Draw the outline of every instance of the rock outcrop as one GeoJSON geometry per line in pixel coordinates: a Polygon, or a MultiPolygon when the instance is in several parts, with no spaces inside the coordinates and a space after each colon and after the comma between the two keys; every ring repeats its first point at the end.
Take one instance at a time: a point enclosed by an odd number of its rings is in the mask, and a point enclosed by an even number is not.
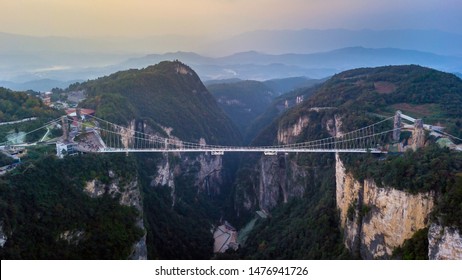
{"type": "Polygon", "coordinates": [[[412,194],[389,187],[379,188],[372,179],[364,181],[363,206],[361,210],[364,216],[362,221],[361,240],[361,254],[367,258],[380,258],[390,256],[395,248],[403,244],[405,240],[411,238],[415,232],[428,226],[428,218],[434,206],[434,193],[424,193],[412,194]]]}
{"type": "Polygon", "coordinates": [[[277,138],[279,143],[284,144],[292,143],[294,142],[294,138],[300,135],[304,128],[308,125],[309,119],[307,116],[300,116],[295,124],[292,125],[288,127],[278,129],[277,138]]]}
{"type": "Polygon", "coordinates": [[[59,235],[59,239],[68,242],[68,244],[77,245],[78,245],[80,241],[82,241],[85,236],[85,231],[81,230],[68,230],[63,232],[59,235]]]}
{"type": "Polygon", "coordinates": [[[356,214],[358,203],[358,199],[360,196],[360,192],[362,188],[361,184],[355,180],[351,174],[347,174],[345,168],[338,155],[336,155],[336,197],[337,207],[340,211],[340,224],[344,232],[344,240],[345,246],[351,250],[359,247],[360,229],[360,223],[359,218],[356,214]]]}
{"type": "MultiPolygon", "coordinates": [[[[125,181],[120,178],[113,172],[109,171],[108,177],[110,178],[110,183],[104,183],[96,179],[87,182],[84,189],[85,193],[94,198],[107,194],[113,197],[119,197],[119,203],[122,205],[135,207],[139,211],[140,215],[137,221],[137,226],[142,229],[145,230],[143,219],[143,209],[140,188],[137,177],[131,180],[125,181]]],[[[129,258],[132,259],[147,259],[146,235],[144,235],[138,242],[133,245],[133,251],[129,258]]],[[[77,234],[71,230],[62,234],[63,239],[74,242],[79,239],[73,237],[79,237],[83,234],[77,234]]]]}
{"type": "Polygon", "coordinates": [[[175,198],[175,177],[185,173],[195,173],[195,180],[194,185],[199,187],[199,190],[205,192],[210,195],[220,194],[220,189],[223,183],[223,161],[221,156],[218,156],[206,154],[200,154],[195,157],[189,157],[178,154],[176,155],[180,160],[172,164],[170,163],[167,154],[157,165],[157,171],[151,182],[151,186],[169,186],[172,190],[172,197],[175,198]]]}
{"type": "Polygon", "coordinates": [[[387,258],[391,256],[394,248],[398,247],[407,239],[411,238],[416,231],[428,226],[428,217],[434,206],[434,193],[424,193],[412,194],[389,187],[379,188],[372,179],[359,182],[350,174],[346,173],[345,168],[337,154],[336,159],[336,190],[337,206],[340,211],[341,225],[344,231],[345,245],[353,252],[359,253],[361,257],[368,259],[387,258]]]}
{"type": "Polygon", "coordinates": [[[197,172],[195,183],[199,188],[200,190],[204,191],[209,195],[220,194],[220,188],[223,183],[223,161],[221,156],[214,156],[205,154],[201,154],[194,159],[199,163],[201,169],[197,172]]]}
{"type": "Polygon", "coordinates": [[[306,184],[303,180],[306,176],[306,170],[302,167],[298,166],[294,161],[289,160],[287,155],[280,155],[278,156],[261,156],[259,163],[259,170],[260,176],[258,192],[258,196],[259,208],[268,212],[269,211],[280,203],[286,203],[291,198],[303,196],[306,184]]]}
{"type": "Polygon", "coordinates": [[[8,238],[7,237],[3,230],[3,222],[0,222],[0,247],[3,248],[8,238]]]}
{"type": "Polygon", "coordinates": [[[428,235],[429,247],[429,251],[428,255],[429,259],[436,260],[462,260],[462,236],[459,230],[452,228],[447,227],[443,227],[437,224],[432,223],[429,229],[428,235]]]}
{"type": "Polygon", "coordinates": [[[151,186],[157,186],[159,185],[164,186],[169,186],[173,191],[175,186],[174,183],[174,175],[170,168],[170,165],[168,159],[161,161],[157,166],[157,174],[153,179],[151,182],[151,186]]]}

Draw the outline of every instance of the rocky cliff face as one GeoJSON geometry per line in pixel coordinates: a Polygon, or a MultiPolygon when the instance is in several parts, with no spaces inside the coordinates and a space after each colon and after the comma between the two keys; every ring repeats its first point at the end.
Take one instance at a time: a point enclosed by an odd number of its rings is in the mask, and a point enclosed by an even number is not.
{"type": "Polygon", "coordinates": [[[162,160],[158,165],[157,163],[157,174],[151,182],[151,186],[155,186],[159,185],[163,186],[167,186],[171,188],[172,188],[173,191],[175,186],[174,183],[174,175],[170,168],[170,164],[167,158],[166,160],[162,160]]]}
{"type": "Polygon", "coordinates": [[[294,138],[300,135],[304,128],[308,125],[309,119],[307,116],[300,116],[295,124],[288,127],[284,127],[284,128],[280,127],[277,134],[278,142],[282,144],[294,143],[294,138]]]}
{"type": "MultiPolygon", "coordinates": [[[[291,198],[303,196],[305,188],[307,184],[306,180],[308,171],[303,167],[298,165],[295,161],[291,160],[288,155],[279,155],[275,156],[262,156],[258,163],[259,182],[258,187],[258,200],[259,208],[266,211],[269,211],[280,203],[285,203],[291,198]]],[[[309,123],[309,116],[300,116],[295,124],[285,127],[279,127],[277,134],[278,142],[284,144],[294,143],[296,138],[302,133],[309,123]]]]}
{"type": "Polygon", "coordinates": [[[345,244],[351,251],[359,253],[361,257],[368,259],[390,257],[394,249],[408,239],[418,230],[428,226],[428,217],[434,206],[434,193],[427,193],[411,194],[388,187],[379,188],[373,180],[366,180],[361,183],[354,179],[352,175],[345,172],[345,168],[337,154],[336,158],[337,206],[340,211],[341,225],[345,233],[345,244]]]}
{"type": "Polygon", "coordinates": [[[193,158],[178,154],[177,157],[181,160],[171,164],[167,155],[157,164],[157,172],[152,181],[151,182],[151,186],[169,186],[172,190],[172,196],[175,197],[175,177],[186,172],[190,172],[195,174],[195,185],[198,186],[200,191],[206,192],[210,195],[219,194],[224,180],[223,177],[223,161],[221,156],[218,156],[206,154],[201,154],[193,158]]]}
{"type": "Polygon", "coordinates": [[[280,155],[278,156],[261,156],[259,163],[259,171],[260,175],[258,195],[259,208],[266,211],[269,211],[280,203],[286,203],[291,198],[296,197],[300,197],[303,195],[306,184],[303,179],[307,174],[305,169],[299,166],[293,161],[289,160],[287,155],[280,155]]]}
{"type": "MultiPolygon", "coordinates": [[[[124,181],[111,171],[110,170],[108,175],[110,179],[110,183],[103,183],[96,179],[87,182],[83,191],[91,197],[98,197],[107,194],[113,197],[119,197],[119,203],[122,205],[135,207],[139,211],[140,215],[137,224],[141,229],[145,230],[143,219],[143,210],[140,189],[137,178],[129,181],[124,181]]],[[[133,245],[133,251],[129,258],[132,259],[147,259],[146,235],[144,235],[138,242],[133,245]]],[[[75,236],[79,237],[80,232],[78,234],[71,232],[63,232],[63,238],[67,240],[76,240],[75,236]]]]}
{"type": "Polygon", "coordinates": [[[214,194],[220,194],[220,187],[223,183],[223,161],[221,156],[214,156],[205,154],[201,154],[195,159],[200,165],[200,169],[196,177],[195,183],[199,188],[199,189],[208,193],[209,195],[214,194]]]}
{"type": "Polygon", "coordinates": [[[120,134],[121,136],[120,140],[123,147],[125,148],[129,148],[133,145],[134,141],[136,120],[132,120],[127,127],[120,126],[116,126],[115,125],[114,130],[120,134]]]}
{"type": "Polygon", "coordinates": [[[437,224],[434,223],[430,226],[428,234],[429,248],[428,258],[434,260],[458,260],[462,259],[462,236],[460,232],[456,229],[441,226],[437,224]]]}
{"type": "Polygon", "coordinates": [[[352,175],[345,172],[345,168],[337,154],[336,157],[336,195],[337,207],[340,211],[340,223],[343,229],[345,246],[351,250],[354,248],[358,248],[359,244],[360,232],[361,227],[360,226],[359,216],[355,215],[357,208],[358,200],[360,196],[360,192],[362,188],[361,184],[354,179],[352,175]]]}
{"type": "MultiPolygon", "coordinates": [[[[237,186],[238,200],[241,205],[236,206],[238,212],[240,207],[244,208],[248,211],[252,211],[261,209],[268,212],[279,204],[288,202],[291,198],[302,197],[309,182],[308,181],[316,177],[316,168],[297,165],[296,157],[285,154],[279,154],[277,155],[262,155],[255,161],[255,165],[246,171],[245,186],[241,189],[237,186]]],[[[277,133],[277,139],[280,144],[285,144],[294,143],[297,137],[300,136],[309,123],[309,116],[300,116],[295,124],[287,126],[279,126],[277,133]]]]}

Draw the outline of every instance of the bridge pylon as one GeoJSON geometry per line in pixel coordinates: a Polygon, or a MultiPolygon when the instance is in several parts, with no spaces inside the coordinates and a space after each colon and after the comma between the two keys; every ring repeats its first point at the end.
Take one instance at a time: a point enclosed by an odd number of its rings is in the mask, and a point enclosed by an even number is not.
{"type": "Polygon", "coordinates": [[[394,142],[399,142],[400,138],[401,127],[402,123],[401,120],[401,116],[402,112],[398,110],[399,111],[396,111],[394,118],[394,123],[393,137],[392,137],[394,142]]]}
{"type": "Polygon", "coordinates": [[[67,116],[62,116],[61,119],[62,125],[63,137],[63,141],[68,141],[69,134],[68,129],[68,127],[67,116]]]}

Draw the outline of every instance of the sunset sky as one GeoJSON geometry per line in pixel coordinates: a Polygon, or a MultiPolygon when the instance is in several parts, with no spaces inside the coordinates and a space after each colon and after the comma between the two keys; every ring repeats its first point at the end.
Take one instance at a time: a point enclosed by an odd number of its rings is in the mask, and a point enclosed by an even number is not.
{"type": "Polygon", "coordinates": [[[362,29],[366,28],[375,29],[434,29],[462,34],[462,2],[458,0],[289,0],[79,0],[0,0],[0,32],[42,36],[92,37],[111,36],[140,37],[173,34],[180,35],[212,37],[228,36],[260,29],[324,29],[335,28],[362,29]]]}

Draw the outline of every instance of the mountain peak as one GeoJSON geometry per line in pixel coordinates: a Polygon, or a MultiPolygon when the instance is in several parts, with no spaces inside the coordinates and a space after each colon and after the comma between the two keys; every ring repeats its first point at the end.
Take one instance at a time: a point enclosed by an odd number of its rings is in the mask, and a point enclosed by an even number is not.
{"type": "Polygon", "coordinates": [[[108,76],[84,83],[80,86],[86,91],[89,98],[81,105],[88,108],[95,109],[97,116],[112,122],[124,125],[131,124],[134,120],[148,125],[153,131],[163,130],[159,127],[167,127],[173,129],[172,135],[186,141],[196,142],[203,137],[208,143],[223,144],[240,143],[240,135],[232,123],[218,106],[214,98],[207,90],[193,69],[178,60],[164,61],[140,70],[121,71],[108,76]]]}

